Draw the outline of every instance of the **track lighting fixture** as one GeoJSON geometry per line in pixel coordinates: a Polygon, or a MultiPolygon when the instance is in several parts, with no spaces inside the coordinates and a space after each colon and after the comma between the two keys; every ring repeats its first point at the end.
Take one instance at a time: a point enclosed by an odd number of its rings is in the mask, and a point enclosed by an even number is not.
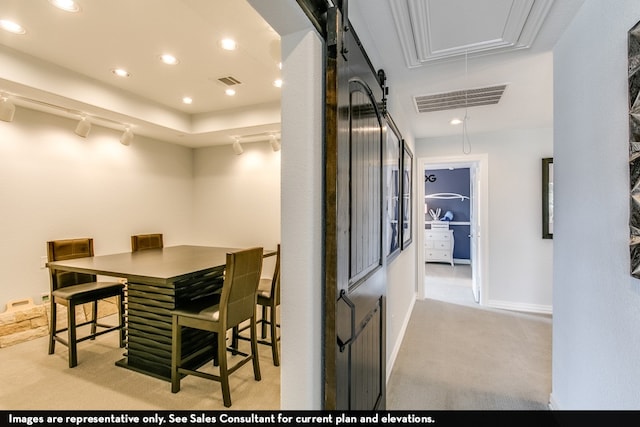
{"type": "Polygon", "coordinates": [[[126,127],[126,128],[120,139],[121,144],[128,146],[133,141],[134,135],[130,127],[126,127]]]}
{"type": "Polygon", "coordinates": [[[281,149],[281,145],[279,141],[277,139],[275,135],[270,135],[270,144],[271,146],[273,151],[276,152],[280,150],[281,149]]]}
{"type": "Polygon", "coordinates": [[[0,102],[0,120],[7,122],[12,122],[14,117],[15,111],[15,105],[5,96],[3,96],[0,102]]]}
{"type": "Polygon", "coordinates": [[[78,135],[85,138],[87,137],[91,129],[91,124],[87,117],[83,116],[76,127],[74,132],[78,135]]]}
{"type": "Polygon", "coordinates": [[[232,147],[235,154],[238,155],[242,154],[244,150],[243,149],[240,143],[238,138],[236,138],[233,143],[232,147]]]}
{"type": "MultiPolygon", "coordinates": [[[[15,110],[16,109],[12,99],[19,101],[20,105],[25,105],[33,104],[57,110],[64,113],[64,116],[72,115],[79,116],[80,120],[75,128],[74,133],[84,138],[88,136],[92,127],[92,122],[85,112],[72,109],[62,106],[12,93],[8,93],[3,90],[0,93],[0,120],[9,122],[13,121],[15,110]]],[[[106,117],[91,115],[91,117],[97,124],[101,125],[104,123],[110,124],[112,129],[116,129],[124,127],[124,131],[120,138],[120,142],[124,145],[130,145],[135,136],[129,124],[112,120],[106,117]]]]}

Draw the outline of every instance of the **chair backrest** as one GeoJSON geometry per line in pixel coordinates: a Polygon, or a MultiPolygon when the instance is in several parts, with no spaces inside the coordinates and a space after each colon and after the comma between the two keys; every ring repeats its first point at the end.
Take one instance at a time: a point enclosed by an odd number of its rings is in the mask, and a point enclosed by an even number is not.
{"type": "MultiPolygon", "coordinates": [[[[51,241],[47,242],[47,247],[48,261],[57,261],[94,256],[93,243],[93,238],[80,238],[76,239],[68,239],[51,241]]],[[[80,273],[63,271],[58,271],[50,269],[51,287],[52,291],[63,287],[96,281],[96,276],[84,273],[80,273]]]]}
{"type": "Polygon", "coordinates": [[[276,261],[272,280],[271,291],[270,295],[275,299],[275,304],[278,305],[280,304],[280,263],[281,251],[280,244],[277,245],[276,261]]]}
{"type": "Polygon", "coordinates": [[[259,247],[234,252],[226,254],[226,264],[225,277],[220,300],[220,322],[226,322],[226,328],[230,328],[254,316],[256,308],[257,296],[256,296],[262,268],[263,248],[259,247]]]}
{"type": "Polygon", "coordinates": [[[131,247],[133,253],[140,250],[154,249],[158,249],[163,248],[163,234],[159,233],[154,234],[150,234],[136,235],[131,236],[131,247]]]}

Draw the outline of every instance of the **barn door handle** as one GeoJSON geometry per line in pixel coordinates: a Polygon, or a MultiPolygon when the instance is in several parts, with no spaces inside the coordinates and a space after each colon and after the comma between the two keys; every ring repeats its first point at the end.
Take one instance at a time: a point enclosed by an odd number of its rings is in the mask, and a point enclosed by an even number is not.
{"type": "Polygon", "coordinates": [[[352,301],[348,298],[345,290],[344,289],[340,291],[340,296],[338,300],[342,300],[349,307],[350,311],[350,335],[348,339],[344,341],[337,335],[337,343],[339,347],[340,352],[344,352],[347,345],[351,344],[354,338],[355,332],[355,306],[352,301]]]}

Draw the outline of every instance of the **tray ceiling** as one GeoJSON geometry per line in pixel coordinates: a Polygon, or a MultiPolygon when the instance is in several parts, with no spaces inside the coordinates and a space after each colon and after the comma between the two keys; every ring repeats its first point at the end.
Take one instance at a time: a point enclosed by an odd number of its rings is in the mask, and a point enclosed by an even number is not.
{"type": "Polygon", "coordinates": [[[390,4],[394,22],[407,66],[411,68],[418,67],[433,61],[445,60],[462,55],[475,55],[502,52],[530,47],[551,7],[553,0],[476,0],[471,2],[464,0],[391,0],[390,4]]]}

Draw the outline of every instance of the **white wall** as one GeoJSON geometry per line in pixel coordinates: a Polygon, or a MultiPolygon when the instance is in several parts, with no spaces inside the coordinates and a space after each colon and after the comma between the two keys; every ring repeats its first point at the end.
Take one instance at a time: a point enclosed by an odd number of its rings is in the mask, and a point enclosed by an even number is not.
{"type": "MultiPolygon", "coordinates": [[[[407,327],[416,298],[418,276],[416,266],[416,261],[418,242],[418,227],[414,221],[413,228],[412,243],[400,253],[400,255],[388,262],[387,267],[386,324],[387,349],[386,353],[387,359],[387,379],[389,379],[407,327]]],[[[414,173],[416,169],[416,159],[413,137],[408,131],[403,117],[395,98],[390,96],[388,106],[389,110],[404,139],[414,154],[414,173]]],[[[416,195],[417,185],[414,177],[414,193],[412,210],[414,219],[418,218],[416,195]]],[[[389,84],[394,84],[390,80],[389,84]]]]}
{"type": "Polygon", "coordinates": [[[613,2],[587,0],[554,49],[555,125],[554,169],[555,177],[553,362],[551,403],[555,409],[640,409],[640,281],[630,276],[628,215],[629,209],[627,47],[627,32],[640,18],[640,1],[624,0],[613,2]]]}
{"type": "Polygon", "coordinates": [[[283,69],[282,118],[282,222],[283,226],[281,296],[282,338],[281,409],[321,409],[323,402],[322,350],[323,310],[323,169],[323,91],[322,42],[314,31],[305,30],[282,37],[283,69]]]}
{"type": "MultiPolygon", "coordinates": [[[[553,135],[551,129],[530,129],[526,130],[511,130],[480,134],[469,133],[473,154],[484,153],[488,154],[489,198],[488,213],[489,217],[488,254],[488,283],[483,284],[484,300],[488,306],[537,312],[552,312],[552,295],[553,241],[542,239],[541,186],[541,158],[553,156],[553,135]]],[[[416,140],[417,158],[462,156],[461,136],[431,138],[416,140]]]]}
{"type": "Polygon", "coordinates": [[[230,145],[216,146],[194,150],[194,209],[193,226],[196,232],[193,237],[193,243],[197,244],[236,247],[262,246],[266,248],[275,248],[280,241],[280,163],[281,151],[274,152],[268,141],[241,144],[244,150],[242,155],[236,155],[230,145]]]}
{"type": "Polygon", "coordinates": [[[46,240],[79,237],[93,237],[96,255],[130,250],[130,235],[151,232],[164,232],[166,245],[185,243],[191,236],[191,220],[193,211],[192,150],[139,137],[128,147],[119,144],[121,132],[94,126],[86,140],[72,133],[77,122],[18,107],[13,122],[0,122],[0,250],[0,271],[3,277],[0,292],[0,311],[5,310],[6,301],[31,297],[38,304],[42,294],[49,291],[48,270],[41,267],[41,257],[46,256],[46,240]]]}
{"type": "MultiPolygon", "coordinates": [[[[0,196],[2,211],[0,226],[0,268],[7,283],[19,283],[19,286],[3,286],[0,290],[0,311],[9,300],[31,297],[36,303],[49,288],[48,270],[40,268],[41,257],[46,256],[45,241],[53,239],[90,236],[94,238],[95,252],[101,254],[130,250],[129,235],[162,231],[166,246],[181,244],[204,244],[237,247],[256,245],[273,248],[280,242],[280,152],[273,152],[267,141],[245,144],[245,154],[236,156],[229,145],[194,150],[137,136],[129,147],[119,144],[120,132],[94,126],[86,140],[72,133],[77,122],[19,107],[12,123],[0,122],[0,196]]],[[[268,262],[265,272],[272,266],[268,262]]]]}

